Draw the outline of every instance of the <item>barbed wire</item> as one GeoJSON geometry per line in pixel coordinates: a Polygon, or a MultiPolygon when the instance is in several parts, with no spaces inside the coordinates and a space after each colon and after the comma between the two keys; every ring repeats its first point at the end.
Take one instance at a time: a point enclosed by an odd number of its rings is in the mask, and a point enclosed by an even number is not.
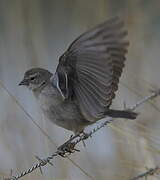
{"type": "MultiPolygon", "coordinates": [[[[56,156],[60,156],[64,158],[71,154],[75,152],[79,152],[81,150],[76,149],[75,147],[79,142],[84,141],[89,138],[93,136],[92,135],[105,126],[115,120],[112,118],[107,118],[107,120],[95,128],[93,129],[88,133],[81,133],[77,135],[70,137],[70,139],[56,149],[58,150],[46,158],[42,159],[37,156],[36,158],[37,158],[39,162],[34,164],[32,167],[14,176],[7,178],[4,177],[3,180],[15,180],[19,179],[24,176],[32,172],[37,169],[42,167],[48,164],[53,165],[53,163],[51,162],[56,156]]],[[[127,109],[132,111],[134,110],[138,107],[143,104],[147,101],[156,97],[159,95],[160,95],[160,89],[153,91],[152,92],[149,96],[146,96],[142,99],[136,103],[132,106],[127,109]]],[[[131,180],[137,180],[132,178],[131,180]]]]}
{"type": "MultiPolygon", "coordinates": [[[[17,105],[31,121],[40,131],[46,138],[47,136],[47,138],[57,149],[57,145],[53,139],[54,138],[51,138],[45,130],[36,122],[33,118],[25,109],[22,105],[12,94],[0,79],[0,84],[1,86],[7,93],[17,105]]],[[[94,180],[94,178],[86,171],[81,167],[73,160],[69,157],[66,157],[69,161],[83,173],[92,180],[94,180]]]]}
{"type": "Polygon", "coordinates": [[[157,167],[148,169],[147,171],[143,173],[138,175],[138,176],[132,178],[129,180],[137,180],[143,178],[144,176],[146,180],[148,176],[153,176],[157,174],[160,174],[160,169],[157,165],[157,167]]]}

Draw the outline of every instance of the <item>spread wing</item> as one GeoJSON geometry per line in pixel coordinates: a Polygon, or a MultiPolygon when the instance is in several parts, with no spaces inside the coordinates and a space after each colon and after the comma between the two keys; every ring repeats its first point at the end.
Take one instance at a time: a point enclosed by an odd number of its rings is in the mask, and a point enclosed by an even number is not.
{"type": "Polygon", "coordinates": [[[124,24],[117,18],[112,18],[78,37],[69,47],[67,51],[60,57],[59,62],[54,78],[55,80],[53,84],[57,87],[64,99],[75,98],[80,106],[80,110],[87,120],[94,121],[102,117],[107,108],[111,105],[112,101],[115,96],[115,92],[118,88],[118,83],[124,66],[125,56],[129,42],[125,40],[127,33],[123,28],[124,24]]]}

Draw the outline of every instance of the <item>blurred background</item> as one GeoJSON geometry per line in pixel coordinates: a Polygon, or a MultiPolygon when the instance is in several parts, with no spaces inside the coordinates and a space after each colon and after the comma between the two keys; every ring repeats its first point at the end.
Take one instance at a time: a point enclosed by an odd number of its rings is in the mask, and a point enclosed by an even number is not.
{"type": "MultiPolygon", "coordinates": [[[[9,175],[12,168],[14,174],[29,168],[36,161],[35,156],[45,157],[56,151],[56,146],[62,144],[72,133],[54,125],[43,117],[30,91],[22,87],[18,87],[18,83],[22,80],[24,72],[28,69],[34,67],[42,67],[54,72],[60,56],[72,41],[83,32],[111,17],[118,15],[124,20],[129,34],[130,45],[125,68],[121,80],[117,94],[112,106],[123,110],[124,101],[129,106],[140,100],[144,96],[149,95],[151,89],[160,87],[160,15],[160,1],[156,0],[86,0],[7,0],[0,0],[0,176],[4,176],[9,175]],[[32,120],[17,103],[13,97],[15,97],[25,110],[43,130],[39,129],[32,120]],[[4,89],[3,84],[9,89],[10,94],[4,89]],[[49,137],[46,136],[43,131],[47,133],[49,137]]],[[[95,134],[92,138],[86,141],[86,148],[81,144],[77,145],[81,152],[71,155],[71,160],[59,158],[55,158],[53,162],[54,166],[47,166],[43,168],[43,177],[38,170],[29,175],[24,177],[25,180],[39,180],[43,179],[48,180],[94,180],[98,179],[103,180],[126,180],[150,168],[160,164],[159,150],[160,148],[160,101],[159,97],[147,103],[136,110],[140,113],[136,121],[128,121],[119,119],[95,134]]],[[[159,175],[147,178],[153,180],[160,179],[159,175]]]]}

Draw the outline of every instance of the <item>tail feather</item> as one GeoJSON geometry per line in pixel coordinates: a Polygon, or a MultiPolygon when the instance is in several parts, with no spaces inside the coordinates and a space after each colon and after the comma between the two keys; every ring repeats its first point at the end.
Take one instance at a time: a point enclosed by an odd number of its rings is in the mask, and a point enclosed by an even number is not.
{"type": "Polygon", "coordinates": [[[106,111],[105,115],[108,116],[115,118],[121,118],[132,119],[136,119],[136,118],[138,114],[138,113],[127,110],[114,110],[110,109],[106,111]]]}

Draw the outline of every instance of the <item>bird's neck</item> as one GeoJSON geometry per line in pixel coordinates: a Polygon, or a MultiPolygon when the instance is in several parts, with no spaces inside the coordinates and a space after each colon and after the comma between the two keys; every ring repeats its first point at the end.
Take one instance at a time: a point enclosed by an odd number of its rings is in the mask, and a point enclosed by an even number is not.
{"type": "Polygon", "coordinates": [[[44,83],[42,84],[37,88],[33,90],[33,93],[36,98],[40,97],[39,96],[42,92],[49,84],[50,83],[44,83]]]}
{"type": "Polygon", "coordinates": [[[36,98],[39,98],[42,94],[42,96],[51,97],[56,96],[56,97],[60,96],[60,94],[58,90],[49,82],[45,84],[39,88],[35,91],[33,91],[34,94],[36,98]]]}

